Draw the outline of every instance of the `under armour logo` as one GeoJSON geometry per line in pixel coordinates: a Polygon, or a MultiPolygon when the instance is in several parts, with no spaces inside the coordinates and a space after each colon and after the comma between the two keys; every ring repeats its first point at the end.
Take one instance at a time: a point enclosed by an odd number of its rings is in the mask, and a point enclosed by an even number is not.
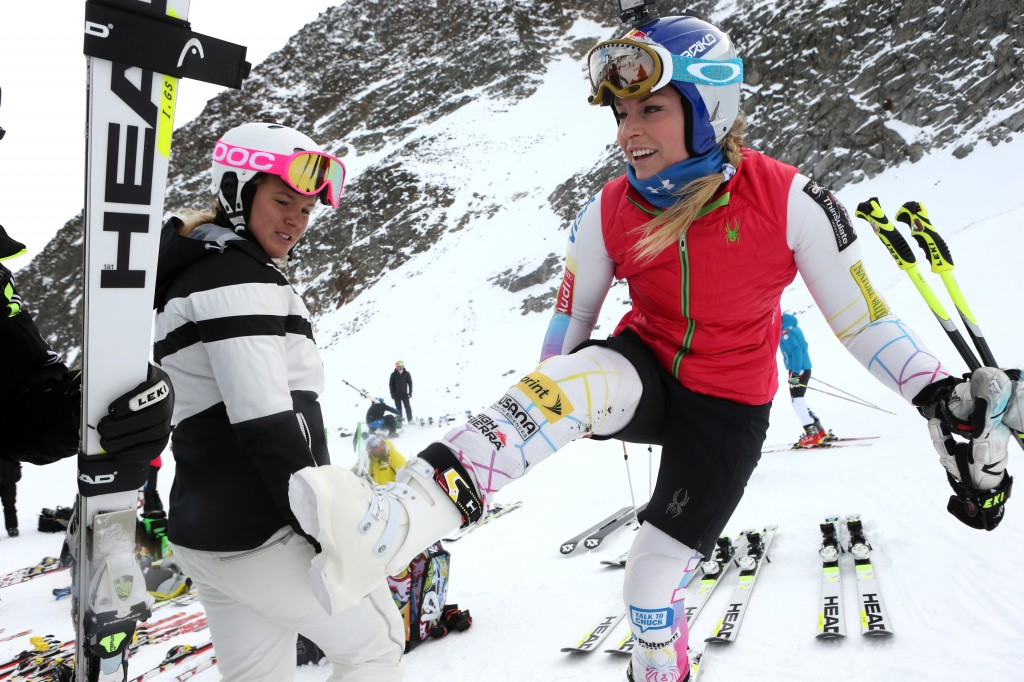
{"type": "Polygon", "coordinates": [[[663,189],[666,193],[671,193],[677,187],[670,180],[666,179],[661,179],[661,187],[649,186],[645,188],[653,194],[661,194],[663,189]]]}

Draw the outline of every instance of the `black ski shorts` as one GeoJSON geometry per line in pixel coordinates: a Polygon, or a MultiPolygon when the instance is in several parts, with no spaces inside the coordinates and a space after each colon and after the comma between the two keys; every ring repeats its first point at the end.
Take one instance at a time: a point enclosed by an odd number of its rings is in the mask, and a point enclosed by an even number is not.
{"type": "Polygon", "coordinates": [[[768,427],[771,403],[751,406],[725,399],[696,393],[685,388],[669,373],[663,369],[654,354],[634,332],[628,330],[605,340],[589,340],[574,350],[593,345],[603,346],[619,352],[636,368],[644,389],[634,419],[626,428],[610,436],[593,436],[596,440],[613,438],[633,443],[662,445],[661,462],[652,498],[640,518],[707,557],[713,553],[715,545],[743,495],[746,484],[759,460],[768,427]]]}

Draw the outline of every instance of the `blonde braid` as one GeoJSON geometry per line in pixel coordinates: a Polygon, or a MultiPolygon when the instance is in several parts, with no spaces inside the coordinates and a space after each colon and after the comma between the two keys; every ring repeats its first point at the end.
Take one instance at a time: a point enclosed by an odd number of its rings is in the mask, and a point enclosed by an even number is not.
{"type": "MultiPolygon", "coordinates": [[[[637,229],[641,235],[634,247],[641,262],[648,262],[665,249],[677,243],[683,238],[690,225],[697,217],[701,210],[711,199],[724,181],[722,172],[717,172],[690,182],[677,193],[678,200],[674,205],[637,229]]],[[[725,159],[734,169],[738,167],[742,158],[741,150],[747,125],[741,114],[733,124],[722,143],[725,159]]]]}

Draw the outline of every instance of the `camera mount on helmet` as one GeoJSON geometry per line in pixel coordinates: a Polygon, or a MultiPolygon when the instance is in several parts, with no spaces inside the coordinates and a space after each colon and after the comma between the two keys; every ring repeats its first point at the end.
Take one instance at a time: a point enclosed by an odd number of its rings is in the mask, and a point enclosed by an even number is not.
{"type": "Polygon", "coordinates": [[[631,29],[640,27],[661,17],[656,7],[657,0],[619,0],[620,10],[620,20],[624,23],[628,24],[631,29]]]}

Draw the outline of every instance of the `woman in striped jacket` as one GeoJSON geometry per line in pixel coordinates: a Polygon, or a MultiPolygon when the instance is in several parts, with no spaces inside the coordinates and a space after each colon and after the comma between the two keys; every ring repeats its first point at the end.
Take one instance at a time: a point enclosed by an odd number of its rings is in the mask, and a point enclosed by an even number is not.
{"type": "Polygon", "coordinates": [[[303,235],[318,201],[337,207],[344,177],[344,166],[301,132],[274,124],[252,123],[229,130],[216,145],[213,157],[215,212],[194,215],[186,222],[174,218],[164,227],[158,271],[155,360],[168,372],[178,391],[172,443],[176,474],[170,494],[168,534],[177,559],[196,585],[208,616],[221,674],[226,682],[264,680],[277,682],[292,680],[298,631],[318,644],[333,665],[332,681],[389,682],[402,679],[403,626],[385,581],[351,608],[329,616],[320,608],[305,576],[317,546],[298,526],[287,501],[289,475],[305,467],[330,463],[318,398],[324,387],[324,374],[308,311],[283,272],[291,250],[303,235]]]}

